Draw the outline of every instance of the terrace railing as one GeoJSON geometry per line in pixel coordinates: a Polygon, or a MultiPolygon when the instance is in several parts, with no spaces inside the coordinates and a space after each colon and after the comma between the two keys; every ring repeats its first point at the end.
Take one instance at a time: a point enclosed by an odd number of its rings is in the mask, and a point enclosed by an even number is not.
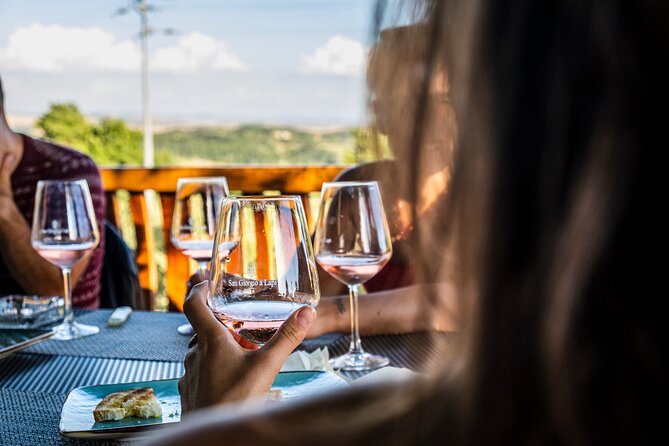
{"type": "Polygon", "coordinates": [[[177,180],[181,177],[226,176],[231,192],[246,195],[282,193],[301,196],[309,225],[312,230],[315,218],[312,198],[321,188],[322,183],[332,180],[345,166],[245,166],[194,168],[189,167],[149,168],[100,168],[101,174],[107,197],[107,218],[118,227],[124,226],[123,201],[118,191],[128,191],[129,217],[134,227],[136,242],[135,254],[143,300],[141,309],[153,310],[158,289],[157,244],[164,246],[166,255],[165,270],[165,292],[172,308],[181,310],[186,290],[186,283],[193,271],[192,262],[170,244],[170,232],[177,180]],[[153,191],[158,195],[162,216],[162,230],[158,231],[156,225],[152,224],[149,207],[150,197],[147,191],[153,191]],[[156,237],[162,238],[162,243],[157,243],[156,237]]]}

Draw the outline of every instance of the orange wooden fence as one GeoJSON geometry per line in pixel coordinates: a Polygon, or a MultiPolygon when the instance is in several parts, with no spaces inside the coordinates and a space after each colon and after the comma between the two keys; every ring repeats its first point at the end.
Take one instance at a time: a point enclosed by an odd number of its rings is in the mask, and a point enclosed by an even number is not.
{"type": "Polygon", "coordinates": [[[165,278],[165,290],[171,306],[181,310],[186,289],[186,282],[191,273],[189,260],[171,245],[169,233],[171,226],[177,180],[181,177],[225,176],[231,191],[240,191],[245,195],[279,191],[284,194],[300,195],[305,205],[305,210],[310,228],[313,228],[314,216],[309,205],[309,193],[320,191],[323,182],[331,180],[345,168],[341,166],[243,166],[196,168],[100,168],[101,174],[107,197],[107,218],[120,228],[121,216],[117,191],[124,190],[130,194],[129,204],[137,240],[136,259],[143,296],[142,309],[153,310],[156,293],[158,289],[158,275],[156,261],[156,242],[153,228],[149,219],[149,212],[145,191],[152,190],[159,194],[162,211],[162,236],[166,252],[167,262],[165,278]]]}

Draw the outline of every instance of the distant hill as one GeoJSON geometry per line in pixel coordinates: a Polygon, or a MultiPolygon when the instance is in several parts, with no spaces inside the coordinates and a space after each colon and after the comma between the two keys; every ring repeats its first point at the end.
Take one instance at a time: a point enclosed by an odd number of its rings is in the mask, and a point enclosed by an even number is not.
{"type": "MultiPolygon", "coordinates": [[[[376,140],[375,133],[367,128],[313,128],[293,126],[250,124],[233,126],[229,125],[206,125],[182,127],[164,125],[154,134],[155,148],[155,162],[156,166],[231,164],[347,164],[381,158],[389,153],[386,142],[376,140]]],[[[50,105],[49,110],[32,122],[31,134],[62,143],[88,154],[101,166],[123,165],[127,166],[140,165],[142,160],[142,132],[128,125],[124,120],[116,118],[89,119],[80,112],[75,103],[55,103],[50,105]]],[[[14,125],[29,125],[28,121],[13,117],[14,125]]]]}
{"type": "Polygon", "coordinates": [[[296,164],[306,163],[326,164],[343,163],[350,158],[355,149],[355,139],[351,130],[320,133],[285,127],[269,127],[258,125],[245,125],[235,128],[204,127],[172,130],[155,134],[156,160],[163,159],[165,163],[196,164],[238,163],[265,164],[296,164]]]}

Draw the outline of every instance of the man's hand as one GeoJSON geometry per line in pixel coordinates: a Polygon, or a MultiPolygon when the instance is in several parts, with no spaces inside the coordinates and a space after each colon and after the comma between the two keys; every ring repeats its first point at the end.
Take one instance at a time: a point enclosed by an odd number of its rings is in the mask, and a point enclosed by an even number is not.
{"type": "Polygon", "coordinates": [[[196,409],[228,402],[238,402],[265,397],[285,360],[304,338],[316,318],[316,311],[310,307],[303,307],[291,315],[263,348],[252,350],[246,349],[239,345],[231,333],[216,318],[206,303],[208,283],[204,282],[194,287],[184,305],[184,311],[196,333],[197,340],[187,353],[185,360],[185,374],[179,381],[182,412],[186,413],[196,409]]]}

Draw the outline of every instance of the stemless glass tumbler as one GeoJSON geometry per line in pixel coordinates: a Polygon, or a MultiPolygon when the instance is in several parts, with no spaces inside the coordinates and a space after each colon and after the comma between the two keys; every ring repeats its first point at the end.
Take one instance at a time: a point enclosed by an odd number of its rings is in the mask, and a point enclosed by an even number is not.
{"type": "Polygon", "coordinates": [[[295,196],[246,196],[223,198],[211,265],[209,305],[218,319],[229,328],[245,339],[262,346],[270,339],[285,320],[296,310],[305,305],[316,306],[320,297],[317,271],[303,207],[300,198],[295,196]]]}

